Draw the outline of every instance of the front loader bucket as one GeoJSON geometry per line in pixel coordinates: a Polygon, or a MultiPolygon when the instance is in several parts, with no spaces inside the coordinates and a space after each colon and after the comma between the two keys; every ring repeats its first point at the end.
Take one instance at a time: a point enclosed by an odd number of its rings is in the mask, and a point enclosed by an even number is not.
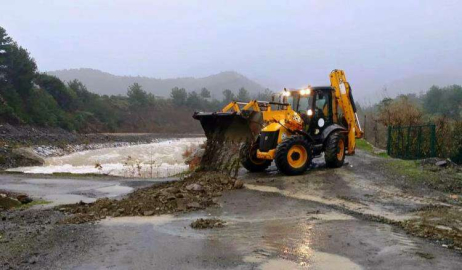
{"type": "Polygon", "coordinates": [[[199,120],[205,132],[207,139],[205,150],[200,163],[200,170],[207,171],[216,171],[236,176],[240,165],[240,150],[242,145],[247,142],[254,141],[262,129],[263,123],[263,116],[261,112],[251,111],[244,110],[238,113],[235,112],[195,113],[192,118],[199,120]]]}
{"type": "Polygon", "coordinates": [[[261,112],[251,111],[244,111],[240,112],[216,112],[210,113],[198,112],[194,113],[193,118],[200,121],[207,138],[217,140],[238,142],[251,141],[255,140],[263,126],[263,116],[261,112]]]}

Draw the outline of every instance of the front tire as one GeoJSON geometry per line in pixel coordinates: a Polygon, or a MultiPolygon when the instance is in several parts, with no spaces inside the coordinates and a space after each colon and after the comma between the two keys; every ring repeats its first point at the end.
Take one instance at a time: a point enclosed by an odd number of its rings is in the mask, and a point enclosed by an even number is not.
{"type": "Polygon", "coordinates": [[[265,170],[270,166],[272,161],[270,160],[260,159],[256,156],[258,148],[258,141],[254,143],[246,143],[242,146],[241,153],[241,163],[244,168],[251,172],[260,172],[265,170]]]}
{"type": "Polygon", "coordinates": [[[282,142],[277,146],[275,158],[275,162],[278,170],[287,175],[298,175],[303,173],[307,170],[311,163],[312,156],[311,151],[311,146],[309,142],[302,136],[292,136],[282,142]]]}
{"type": "Polygon", "coordinates": [[[338,168],[343,166],[345,158],[345,149],[346,141],[344,136],[339,131],[335,131],[331,134],[330,134],[326,141],[325,148],[325,161],[327,166],[331,168],[338,168]]]}

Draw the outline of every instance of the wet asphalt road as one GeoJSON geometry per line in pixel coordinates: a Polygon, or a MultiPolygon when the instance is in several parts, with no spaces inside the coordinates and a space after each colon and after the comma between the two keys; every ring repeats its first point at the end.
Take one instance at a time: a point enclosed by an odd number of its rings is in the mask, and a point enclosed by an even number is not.
{"type": "Polygon", "coordinates": [[[228,192],[222,199],[222,207],[212,208],[202,212],[177,216],[115,218],[101,222],[97,230],[103,239],[102,243],[93,247],[86,254],[80,254],[79,262],[68,266],[71,269],[459,269],[462,264],[462,256],[456,252],[418,238],[408,236],[404,232],[389,225],[364,220],[333,210],[318,203],[287,198],[277,194],[268,194],[256,191],[245,190],[228,192]],[[205,230],[194,230],[188,226],[195,218],[215,216],[227,222],[225,227],[205,230]]]}
{"type": "Polygon", "coordinates": [[[46,207],[51,207],[62,204],[70,204],[82,201],[86,203],[94,202],[96,199],[105,197],[112,198],[116,198],[131,192],[135,188],[148,186],[159,182],[172,180],[171,178],[167,178],[160,180],[137,180],[112,177],[105,178],[105,177],[92,178],[88,177],[56,177],[44,175],[8,174],[0,175],[0,189],[21,193],[25,193],[35,198],[40,198],[52,203],[46,205],[46,207]]]}
{"type": "MultiPolygon", "coordinates": [[[[174,216],[111,218],[90,226],[92,241],[68,257],[55,256],[53,260],[26,266],[31,269],[220,269],[462,269],[462,257],[458,251],[447,249],[436,243],[408,235],[403,231],[393,226],[365,219],[360,215],[352,214],[326,203],[347,196],[358,197],[365,195],[348,182],[348,167],[336,171],[340,179],[328,178],[325,172],[310,172],[303,176],[293,178],[280,176],[272,172],[267,175],[253,175],[245,174],[241,177],[250,186],[260,179],[265,182],[258,185],[276,188],[282,192],[268,192],[252,189],[227,191],[220,199],[220,206],[212,207],[202,211],[174,216]],[[199,217],[216,217],[226,222],[226,227],[204,230],[195,230],[189,227],[190,223],[199,217]],[[294,190],[307,195],[317,187],[316,183],[320,184],[324,193],[316,200],[301,196],[293,197],[284,195],[284,191],[294,190]],[[326,181],[331,181],[338,187],[333,189],[326,181]]],[[[93,200],[98,197],[111,196],[116,197],[130,191],[132,187],[150,185],[150,181],[111,179],[57,179],[2,175],[0,179],[0,188],[29,193],[33,196],[53,200],[57,203],[67,202],[65,198],[93,200]]],[[[391,207],[386,203],[386,210],[404,212],[401,206],[391,207]]],[[[366,179],[362,179],[361,185],[367,185],[366,179]]],[[[379,201],[380,197],[374,197],[374,201],[379,201]]],[[[357,160],[351,159],[355,166],[357,160]]]]}

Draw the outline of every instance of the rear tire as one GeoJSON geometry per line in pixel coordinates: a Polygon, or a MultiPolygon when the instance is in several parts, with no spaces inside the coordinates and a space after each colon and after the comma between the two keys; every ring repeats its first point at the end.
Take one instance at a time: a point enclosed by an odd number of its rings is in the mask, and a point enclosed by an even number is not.
{"type": "Polygon", "coordinates": [[[345,151],[346,141],[344,136],[338,131],[334,131],[327,139],[325,145],[325,160],[327,167],[334,168],[338,168],[343,166],[345,158],[345,151]]]}
{"type": "Polygon", "coordinates": [[[292,136],[282,142],[278,145],[276,149],[275,162],[278,170],[287,175],[298,175],[303,173],[307,170],[311,163],[312,155],[311,146],[309,142],[302,136],[292,136]]]}
{"type": "Polygon", "coordinates": [[[246,143],[242,146],[241,151],[241,163],[244,168],[251,172],[260,172],[265,170],[270,166],[272,161],[270,160],[260,159],[256,156],[258,148],[258,141],[254,143],[246,143]]]}

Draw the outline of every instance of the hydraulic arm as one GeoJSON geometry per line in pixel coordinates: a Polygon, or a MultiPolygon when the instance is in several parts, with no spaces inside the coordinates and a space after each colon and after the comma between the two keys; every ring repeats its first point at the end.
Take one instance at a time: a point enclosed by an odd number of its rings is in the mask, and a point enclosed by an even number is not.
{"type": "Polygon", "coordinates": [[[343,70],[333,70],[330,75],[331,86],[335,89],[335,98],[338,102],[333,102],[334,116],[336,116],[339,109],[340,108],[346,121],[348,125],[348,154],[350,155],[354,154],[355,148],[355,144],[356,138],[361,138],[363,134],[356,112],[356,108],[351,90],[350,84],[347,81],[343,70]]]}

